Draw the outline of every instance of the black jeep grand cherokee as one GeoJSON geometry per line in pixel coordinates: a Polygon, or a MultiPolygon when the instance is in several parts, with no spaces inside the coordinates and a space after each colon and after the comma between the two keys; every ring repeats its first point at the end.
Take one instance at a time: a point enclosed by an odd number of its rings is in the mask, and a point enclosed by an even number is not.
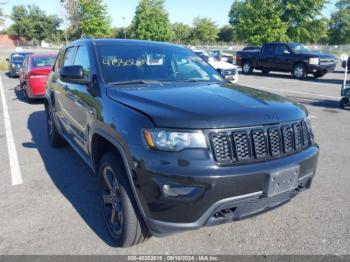
{"type": "Polygon", "coordinates": [[[49,141],[54,148],[66,140],[99,176],[99,187],[107,227],[119,246],[129,246],[139,243],[151,235],[159,236],[242,219],[269,210],[285,203],[302,191],[309,188],[315,173],[319,149],[314,141],[306,109],[279,96],[258,90],[234,85],[227,82],[209,65],[189,50],[178,46],[155,42],[127,40],[101,40],[83,39],[72,43],[61,50],[47,85],[46,106],[49,141]]]}

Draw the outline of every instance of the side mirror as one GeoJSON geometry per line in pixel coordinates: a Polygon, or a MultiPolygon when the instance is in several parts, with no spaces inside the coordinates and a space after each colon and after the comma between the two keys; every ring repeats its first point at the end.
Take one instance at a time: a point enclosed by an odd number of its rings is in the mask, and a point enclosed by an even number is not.
{"type": "Polygon", "coordinates": [[[90,81],[86,79],[84,79],[84,71],[82,66],[78,65],[72,65],[68,66],[65,66],[60,69],[60,77],[61,81],[71,83],[79,84],[83,84],[87,85],[90,84],[90,81]]]}
{"type": "Polygon", "coordinates": [[[216,70],[221,76],[225,77],[225,75],[223,71],[221,70],[223,69],[216,69],[216,70]]]}

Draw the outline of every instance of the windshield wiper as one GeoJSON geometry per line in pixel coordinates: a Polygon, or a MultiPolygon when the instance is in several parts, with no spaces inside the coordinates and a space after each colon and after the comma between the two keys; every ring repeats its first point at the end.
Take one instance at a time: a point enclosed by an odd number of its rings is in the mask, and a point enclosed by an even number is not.
{"type": "Polygon", "coordinates": [[[163,83],[167,81],[159,80],[130,80],[128,81],[120,81],[108,83],[108,84],[116,86],[129,85],[139,85],[150,84],[163,83]]]}
{"type": "Polygon", "coordinates": [[[219,83],[219,81],[211,80],[205,80],[189,79],[182,79],[184,80],[179,79],[174,81],[177,82],[192,83],[219,83]]]}
{"type": "Polygon", "coordinates": [[[121,81],[108,83],[108,84],[117,86],[120,85],[126,85],[141,84],[139,85],[143,84],[146,84],[147,82],[143,80],[132,80],[130,81],[121,81]]]}

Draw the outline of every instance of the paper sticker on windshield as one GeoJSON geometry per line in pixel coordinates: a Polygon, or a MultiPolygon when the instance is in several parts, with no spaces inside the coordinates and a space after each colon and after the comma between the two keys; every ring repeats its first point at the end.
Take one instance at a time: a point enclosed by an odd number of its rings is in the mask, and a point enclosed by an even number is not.
{"type": "Polygon", "coordinates": [[[120,58],[116,56],[109,56],[103,57],[102,62],[102,64],[106,66],[117,67],[122,67],[135,66],[140,67],[145,65],[152,66],[159,66],[164,64],[164,55],[160,54],[147,54],[144,56],[140,57],[136,59],[130,59],[120,58]]]}

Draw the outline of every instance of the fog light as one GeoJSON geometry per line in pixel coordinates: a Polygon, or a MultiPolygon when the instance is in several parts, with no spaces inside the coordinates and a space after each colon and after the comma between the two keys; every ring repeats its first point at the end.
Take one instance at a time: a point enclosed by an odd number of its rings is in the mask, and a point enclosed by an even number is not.
{"type": "Polygon", "coordinates": [[[197,187],[178,186],[164,185],[162,186],[162,190],[165,196],[170,197],[182,197],[191,195],[195,190],[196,192],[197,187]]]}

